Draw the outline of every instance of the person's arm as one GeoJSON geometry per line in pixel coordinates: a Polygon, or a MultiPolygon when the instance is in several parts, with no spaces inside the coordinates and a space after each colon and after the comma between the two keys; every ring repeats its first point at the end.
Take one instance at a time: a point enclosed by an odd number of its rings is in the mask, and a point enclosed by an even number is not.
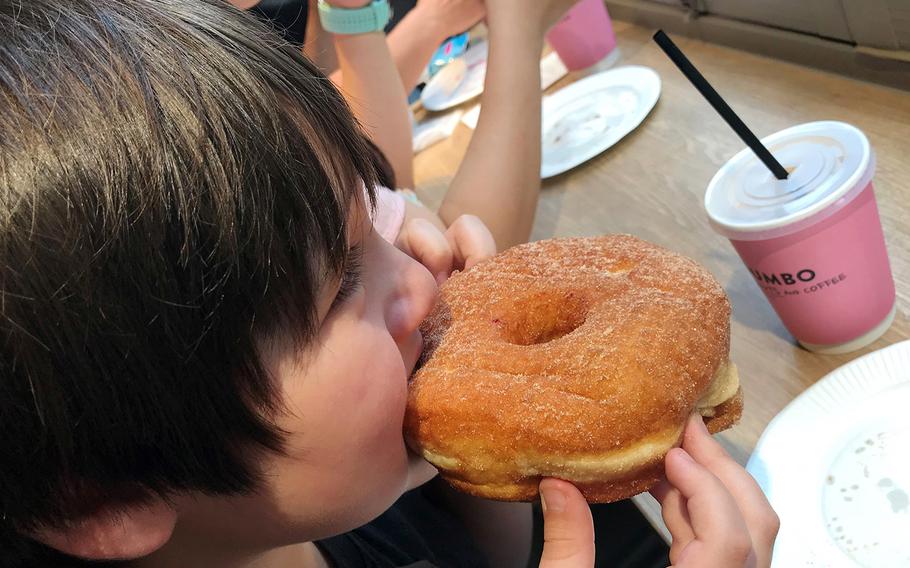
{"type": "Polygon", "coordinates": [[[421,0],[412,10],[407,13],[393,30],[388,35],[389,47],[406,92],[410,92],[416,86],[423,71],[427,67],[434,52],[446,38],[468,30],[483,18],[485,11],[483,0],[421,0]]]}
{"type": "Polygon", "coordinates": [[[439,211],[440,216],[446,223],[463,213],[474,214],[484,220],[493,234],[500,251],[529,239],[540,191],[541,133],[541,96],[539,62],[546,30],[572,3],[564,0],[525,2],[514,0],[487,0],[487,25],[489,29],[489,55],[480,118],[464,158],[447,192],[439,211]]]}
{"type": "MultiPolygon", "coordinates": [[[[411,128],[407,105],[407,98],[399,75],[393,61],[383,31],[352,35],[334,34],[334,42],[339,64],[339,69],[344,84],[339,86],[354,114],[371,139],[391,163],[398,185],[402,187],[413,187],[413,153],[411,128]]],[[[342,8],[358,8],[369,4],[364,0],[329,0],[332,5],[342,8]]]]}
{"type": "MultiPolygon", "coordinates": [[[[571,5],[572,0],[488,0],[486,4],[490,44],[481,115],[464,159],[437,213],[447,225],[464,214],[476,215],[488,226],[499,251],[527,240],[530,234],[540,187],[541,98],[539,61],[546,29],[571,5]]],[[[531,507],[523,503],[492,503],[446,490],[446,499],[450,507],[459,514],[494,566],[521,566],[526,564],[531,542],[531,507]]],[[[572,506],[545,514],[545,546],[541,566],[552,568],[591,568],[594,558],[593,529],[587,507],[577,490],[570,486],[564,492],[572,506]]]]}
{"type": "MultiPolygon", "coordinates": [[[[410,93],[416,86],[423,72],[427,67],[433,54],[446,38],[467,31],[483,18],[485,11],[483,0],[422,0],[413,9],[409,11],[388,35],[387,40],[393,60],[400,76],[406,93],[410,93]]],[[[305,54],[320,65],[324,72],[331,75],[337,86],[343,84],[343,78],[339,70],[334,50],[325,49],[327,35],[319,24],[316,9],[316,2],[311,2],[311,23],[308,27],[305,54]]]]}

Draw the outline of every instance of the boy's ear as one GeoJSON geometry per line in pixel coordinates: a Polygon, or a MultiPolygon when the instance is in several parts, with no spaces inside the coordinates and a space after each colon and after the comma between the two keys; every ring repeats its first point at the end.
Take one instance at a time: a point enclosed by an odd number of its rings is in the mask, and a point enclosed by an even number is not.
{"type": "Polygon", "coordinates": [[[44,527],[34,531],[29,535],[35,540],[60,552],[80,558],[94,560],[120,560],[137,558],[148,555],[162,546],[170,539],[177,520],[177,511],[170,505],[159,498],[149,502],[124,506],[101,507],[95,512],[59,527],[44,527]]]}

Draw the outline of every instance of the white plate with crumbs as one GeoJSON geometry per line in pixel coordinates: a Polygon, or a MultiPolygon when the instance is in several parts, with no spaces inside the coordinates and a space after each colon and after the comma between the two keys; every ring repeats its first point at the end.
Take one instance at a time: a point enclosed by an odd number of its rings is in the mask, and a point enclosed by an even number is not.
{"type": "Polygon", "coordinates": [[[905,341],[861,357],[833,371],[794,400],[768,425],[746,467],[759,483],[781,519],[781,528],[774,550],[773,567],[855,568],[910,568],[910,341],[905,341]]]}
{"type": "MultiPolygon", "coordinates": [[[[445,66],[428,82],[421,95],[421,101],[425,109],[432,111],[442,111],[459,105],[483,94],[488,54],[488,45],[485,40],[471,45],[465,53],[445,66]]],[[[568,73],[567,69],[554,51],[540,60],[541,88],[545,90],[568,73]]],[[[472,128],[476,128],[476,115],[471,123],[466,124],[472,128]]]]}
{"type": "Polygon", "coordinates": [[[586,77],[544,98],[542,120],[542,154],[541,177],[545,179],[565,172],[595,157],[615,144],[638,126],[654,107],[660,95],[661,81],[656,72],[649,68],[640,66],[623,66],[586,77]]]}
{"type": "Polygon", "coordinates": [[[464,54],[450,62],[437,73],[427,84],[421,94],[421,100],[424,108],[430,111],[441,111],[457,106],[478,96],[483,92],[488,52],[488,45],[484,40],[468,47],[464,54]]]}

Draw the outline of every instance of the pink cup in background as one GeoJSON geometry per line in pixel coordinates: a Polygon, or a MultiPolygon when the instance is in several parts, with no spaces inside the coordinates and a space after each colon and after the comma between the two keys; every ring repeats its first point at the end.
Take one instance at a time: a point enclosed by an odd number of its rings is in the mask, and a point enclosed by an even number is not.
{"type": "Polygon", "coordinates": [[[580,70],[591,66],[605,58],[617,45],[610,18],[603,0],[581,0],[571,8],[561,20],[551,28],[546,37],[549,43],[569,70],[580,70]]]}
{"type": "Polygon", "coordinates": [[[727,237],[789,331],[806,349],[826,353],[843,353],[859,349],[881,336],[892,323],[896,310],[894,285],[873,189],[874,157],[867,138],[859,129],[845,123],[828,121],[809,123],[789,128],[761,140],[790,173],[788,180],[776,180],[747,148],[729,160],[709,183],[704,204],[714,229],[727,237]]]}

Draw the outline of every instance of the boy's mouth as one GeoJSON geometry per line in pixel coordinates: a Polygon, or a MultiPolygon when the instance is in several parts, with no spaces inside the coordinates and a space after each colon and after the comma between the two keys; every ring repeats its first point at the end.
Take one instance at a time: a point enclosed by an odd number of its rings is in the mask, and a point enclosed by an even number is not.
{"type": "Polygon", "coordinates": [[[414,375],[421,369],[429,358],[426,350],[422,350],[421,353],[416,362],[408,379],[409,383],[413,379],[414,375]]]}
{"type": "Polygon", "coordinates": [[[419,337],[419,354],[408,376],[408,383],[410,383],[414,376],[425,364],[429,357],[427,342],[425,342],[423,336],[418,331],[419,337]]]}
{"type": "Polygon", "coordinates": [[[429,361],[430,357],[433,353],[435,347],[435,343],[424,341],[422,334],[420,340],[420,355],[418,356],[410,375],[408,377],[408,384],[412,381],[419,370],[429,361]]]}

